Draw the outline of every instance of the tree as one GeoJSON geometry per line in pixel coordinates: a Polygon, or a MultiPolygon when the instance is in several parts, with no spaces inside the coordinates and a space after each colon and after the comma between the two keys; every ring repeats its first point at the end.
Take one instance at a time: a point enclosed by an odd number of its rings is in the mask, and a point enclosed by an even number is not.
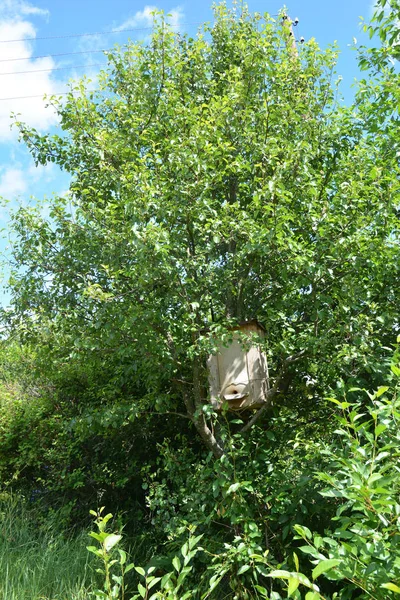
{"type": "MultiPolygon", "coordinates": [[[[218,458],[225,452],[207,400],[205,358],[216,349],[216,340],[229,338],[229,326],[256,316],[267,327],[272,379],[271,396],[280,396],[280,402],[294,401],[305,410],[318,400],[327,381],[379,378],[382,360],[397,325],[396,291],[399,287],[399,266],[397,206],[398,168],[392,139],[367,128],[371,107],[367,100],[350,109],[342,108],[334,78],[336,49],[320,50],[314,39],[294,50],[289,29],[279,18],[229,11],[223,3],[215,9],[215,24],[204,26],[195,38],[174,33],[159,14],[149,45],[137,44],[108,53],[108,67],[100,76],[97,91],[85,80],[73,85],[66,101],[51,99],[59,114],[61,133],[43,136],[19,122],[20,133],[38,165],[54,162],[73,175],[68,196],[51,199],[49,219],[35,209],[22,208],[13,216],[15,269],[10,282],[14,302],[4,318],[27,341],[38,345],[44,362],[62,371],[69,362],[99,373],[106,367],[118,373],[113,385],[128,388],[135,412],[174,412],[189,418],[209,450],[218,458]]],[[[381,119],[391,118],[382,108],[381,119]]],[[[250,424],[266,413],[262,409],[250,424]]]]}

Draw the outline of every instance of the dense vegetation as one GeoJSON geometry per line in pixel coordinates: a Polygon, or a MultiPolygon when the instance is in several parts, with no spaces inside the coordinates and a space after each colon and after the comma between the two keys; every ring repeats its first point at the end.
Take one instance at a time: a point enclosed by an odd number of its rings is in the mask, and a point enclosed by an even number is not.
{"type": "Polygon", "coordinates": [[[33,208],[22,207],[12,215],[13,271],[9,284],[13,305],[2,313],[7,333],[1,348],[0,470],[2,490],[0,557],[10,555],[9,510],[15,510],[18,535],[23,535],[25,520],[32,522],[19,572],[43,570],[38,563],[48,552],[65,585],[55,589],[50,577],[24,593],[16,576],[5,574],[16,562],[1,562],[9,598],[86,598],[92,590],[96,598],[228,598],[385,599],[400,593],[400,475],[398,470],[400,401],[397,382],[400,372],[398,347],[400,271],[399,226],[399,76],[395,62],[400,57],[399,2],[380,0],[368,32],[379,36],[381,46],[359,49],[359,62],[367,77],[359,82],[353,106],[343,106],[335,73],[336,49],[321,50],[314,39],[295,49],[288,21],[217,6],[213,26],[204,26],[196,38],[175,34],[160,16],[150,42],[109,53],[109,67],[101,74],[99,91],[89,91],[85,80],[76,84],[65,101],[52,100],[61,121],[58,135],[41,135],[19,122],[20,135],[38,164],[56,163],[72,175],[69,194],[33,208]],[[221,339],[229,344],[231,327],[254,317],[264,324],[271,381],[267,404],[255,412],[215,412],[208,401],[206,360],[221,339]],[[99,559],[100,575],[81,558],[63,580],[62,553],[70,559],[83,530],[89,530],[89,509],[96,509],[90,564],[99,559]],[[130,551],[137,568],[132,568],[120,544],[130,551]],[[109,510],[117,516],[110,527],[109,510]]]}

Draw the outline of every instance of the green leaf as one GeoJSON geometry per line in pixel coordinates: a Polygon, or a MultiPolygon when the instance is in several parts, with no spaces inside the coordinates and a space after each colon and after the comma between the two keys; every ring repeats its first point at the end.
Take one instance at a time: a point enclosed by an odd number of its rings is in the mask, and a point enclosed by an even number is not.
{"type": "Polygon", "coordinates": [[[105,540],[104,541],[104,546],[107,552],[108,552],[121,540],[122,536],[118,534],[108,534],[105,540]]]}
{"type": "Polygon", "coordinates": [[[302,537],[310,540],[312,539],[312,535],[310,530],[305,526],[303,525],[295,524],[293,527],[294,530],[302,537]]]}
{"type": "Polygon", "coordinates": [[[395,584],[391,582],[389,582],[381,585],[381,587],[392,591],[396,593],[400,594],[400,587],[395,584]]]}
{"type": "Polygon", "coordinates": [[[181,564],[180,560],[178,556],[175,556],[172,561],[172,563],[176,571],[179,573],[181,568],[181,564]]]}
{"type": "Polygon", "coordinates": [[[229,495],[236,492],[240,487],[241,485],[238,481],[237,483],[231,484],[226,493],[229,495]]]}
{"type": "Polygon", "coordinates": [[[376,398],[378,398],[388,391],[390,389],[389,386],[383,386],[379,387],[375,395],[376,398]]]}
{"type": "Polygon", "coordinates": [[[395,375],[399,377],[400,377],[400,368],[395,365],[392,364],[391,367],[391,369],[394,374],[395,375]]]}
{"type": "Polygon", "coordinates": [[[339,564],[340,564],[341,561],[337,559],[327,559],[322,561],[313,569],[312,574],[313,580],[317,579],[320,575],[330,570],[339,564]]]}
{"type": "Polygon", "coordinates": [[[246,564],[240,567],[237,573],[237,575],[240,575],[246,572],[251,568],[250,565],[246,564]]]}
{"type": "Polygon", "coordinates": [[[97,533],[95,532],[91,532],[90,531],[89,536],[97,540],[98,542],[103,543],[106,538],[107,538],[108,534],[104,532],[97,533]]]}
{"type": "Polygon", "coordinates": [[[299,572],[299,560],[297,555],[294,551],[293,553],[293,559],[295,564],[296,572],[299,572]]]}
{"type": "Polygon", "coordinates": [[[267,590],[263,587],[259,585],[254,585],[255,589],[265,598],[269,598],[269,594],[267,590]]]}
{"type": "Polygon", "coordinates": [[[188,541],[190,551],[191,550],[199,543],[199,541],[202,539],[203,535],[202,533],[201,535],[190,537],[188,541]]]}
{"type": "Polygon", "coordinates": [[[173,573],[169,572],[170,573],[167,573],[162,577],[160,587],[161,585],[161,589],[164,589],[167,585],[168,584],[170,579],[171,579],[173,573]]]}
{"type": "Polygon", "coordinates": [[[86,549],[90,552],[99,557],[102,557],[103,555],[102,551],[97,548],[98,547],[92,546],[87,546],[86,549]]]}
{"type": "Polygon", "coordinates": [[[298,548],[301,551],[305,554],[308,554],[313,556],[318,557],[319,554],[317,550],[312,546],[302,546],[298,548]]]}
{"type": "Polygon", "coordinates": [[[291,577],[293,578],[289,578],[288,583],[288,596],[290,596],[296,591],[299,586],[300,582],[299,579],[295,578],[291,577]]]}
{"type": "Polygon", "coordinates": [[[273,570],[267,575],[272,578],[285,579],[289,579],[294,575],[290,572],[285,570],[273,570]]]}
{"type": "Polygon", "coordinates": [[[386,425],[382,423],[375,428],[374,433],[375,437],[378,438],[380,434],[384,432],[387,428],[387,425],[386,425]]]}
{"type": "Polygon", "coordinates": [[[109,595],[104,592],[105,591],[99,590],[95,590],[94,594],[96,599],[98,598],[102,598],[108,600],[109,600],[109,595]]]}
{"type": "Polygon", "coordinates": [[[161,582],[161,577],[155,577],[150,581],[151,582],[147,581],[149,591],[152,587],[154,587],[160,580],[161,582]]]}

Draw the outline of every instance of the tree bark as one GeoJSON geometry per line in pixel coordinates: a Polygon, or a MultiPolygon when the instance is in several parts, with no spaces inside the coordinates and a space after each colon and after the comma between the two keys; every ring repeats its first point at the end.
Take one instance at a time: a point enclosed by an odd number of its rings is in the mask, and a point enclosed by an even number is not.
{"type": "Polygon", "coordinates": [[[195,359],[193,365],[193,388],[192,392],[188,392],[188,390],[184,389],[184,400],[187,412],[190,419],[193,423],[198,433],[205,445],[213,454],[217,458],[221,458],[225,452],[222,441],[217,439],[214,432],[210,429],[203,411],[203,407],[207,402],[203,396],[202,391],[201,370],[200,359],[195,359]]]}

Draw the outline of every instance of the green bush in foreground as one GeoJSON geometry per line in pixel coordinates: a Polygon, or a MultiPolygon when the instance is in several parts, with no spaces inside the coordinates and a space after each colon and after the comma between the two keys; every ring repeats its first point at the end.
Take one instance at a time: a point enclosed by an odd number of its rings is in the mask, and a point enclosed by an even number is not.
{"type": "MultiPolygon", "coordinates": [[[[354,598],[384,600],[400,594],[400,471],[398,464],[400,441],[399,351],[397,349],[385,384],[372,393],[359,388],[349,388],[340,399],[331,397],[328,404],[335,411],[336,431],[317,436],[318,420],[306,427],[283,412],[271,422],[268,430],[256,427],[246,439],[234,432],[239,423],[231,423],[224,433],[227,451],[219,461],[206,460],[196,470],[187,450],[175,450],[166,443],[161,450],[158,472],[148,475],[149,486],[146,492],[154,528],[145,543],[129,552],[121,548],[121,531],[110,528],[110,515],[96,514],[96,530],[90,536],[99,543],[89,548],[101,564],[86,552],[87,532],[79,533],[72,538],[61,531],[62,514],[50,511],[45,518],[32,501],[24,502],[4,492],[0,500],[0,597],[9,600],[88,600],[93,597],[117,600],[247,599],[348,600],[354,598]],[[160,556],[149,561],[152,552],[160,556]]],[[[132,540],[127,537],[127,550],[132,540]]]]}
{"type": "MultiPolygon", "coordinates": [[[[324,487],[318,491],[321,512],[330,506],[330,517],[322,530],[312,532],[306,523],[294,525],[285,545],[281,546],[282,560],[276,546],[267,547],[260,530],[260,523],[245,509],[255,491],[251,481],[236,481],[225,488],[225,525],[230,522],[233,533],[213,538],[207,525],[207,515],[202,519],[198,514],[187,527],[175,525],[175,555],[170,558],[169,567],[161,570],[150,564],[145,568],[126,564],[126,554],[119,549],[119,560],[112,556],[113,547],[118,545],[121,536],[107,533],[105,527],[110,517],[96,519],[100,532],[91,534],[101,545],[89,549],[104,562],[105,590],[97,592],[97,598],[118,599],[124,597],[123,571],[135,569],[141,578],[130,598],[150,600],[161,599],[170,600],[220,598],[244,599],[261,598],[276,600],[287,598],[311,600],[350,600],[354,598],[385,600],[400,592],[400,470],[397,464],[400,446],[400,402],[399,387],[396,382],[400,375],[397,355],[391,367],[388,384],[372,394],[358,388],[348,389],[349,400],[329,399],[341,409],[336,417],[339,427],[333,440],[318,447],[327,460],[323,472],[314,471],[314,483],[322,482],[324,487]],[[110,567],[122,569],[122,575],[110,575],[110,567]],[[205,532],[194,537],[194,529],[205,532]],[[197,546],[201,538],[202,547],[197,546]]],[[[233,440],[230,457],[221,459],[220,475],[225,469],[227,460],[238,459],[232,454],[233,440]]],[[[212,489],[204,489],[203,494],[213,496],[212,489]]],[[[304,464],[305,471],[313,467],[304,464]]]]}
{"type": "MultiPolygon", "coordinates": [[[[295,527],[298,537],[306,543],[298,549],[308,556],[315,566],[312,573],[314,578],[323,573],[331,582],[347,582],[337,597],[347,600],[354,597],[354,593],[358,592],[357,597],[383,599],[389,598],[388,589],[400,595],[400,470],[398,464],[400,449],[400,400],[398,387],[394,390],[382,385],[373,395],[363,390],[356,390],[368,394],[369,400],[367,405],[361,402],[338,401],[333,399],[344,413],[339,419],[340,426],[336,433],[342,438],[341,446],[324,450],[331,461],[330,469],[317,475],[328,487],[320,493],[324,497],[336,498],[339,504],[336,514],[324,536],[312,534],[306,527],[299,526],[295,527]]],[[[400,376],[400,368],[393,363],[391,370],[396,377],[400,376]]]]}

